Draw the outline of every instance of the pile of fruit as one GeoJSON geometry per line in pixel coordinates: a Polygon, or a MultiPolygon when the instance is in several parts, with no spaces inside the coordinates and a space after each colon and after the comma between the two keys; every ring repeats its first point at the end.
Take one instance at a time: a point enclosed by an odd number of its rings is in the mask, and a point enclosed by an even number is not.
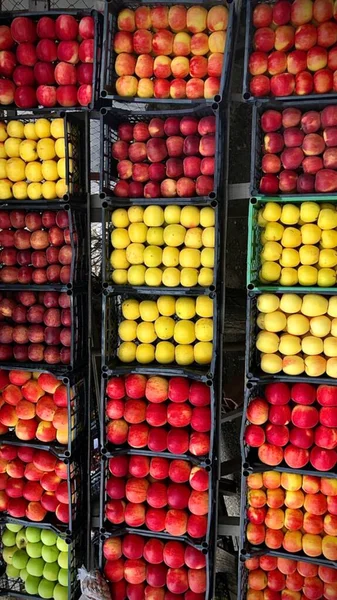
{"type": "Polygon", "coordinates": [[[1,539],[3,547],[2,557],[6,565],[6,574],[9,579],[21,580],[25,593],[46,599],[63,600],[68,600],[68,586],[69,546],[65,541],[51,530],[32,527],[24,527],[20,525],[7,524],[2,532],[1,539]]]}
{"type": "Polygon", "coordinates": [[[179,459],[171,460],[161,457],[134,456],[120,455],[109,459],[109,467],[110,475],[106,480],[106,492],[108,496],[108,500],[105,506],[105,513],[107,520],[115,526],[124,524],[129,527],[135,528],[144,527],[153,532],[160,532],[164,531],[175,537],[187,534],[192,538],[197,539],[204,538],[207,532],[207,527],[209,507],[209,473],[203,468],[195,467],[188,461],[179,459]]]}
{"type": "Polygon", "coordinates": [[[288,108],[282,111],[271,109],[265,111],[261,117],[260,125],[264,134],[262,151],[263,155],[261,162],[262,175],[259,184],[259,191],[266,195],[297,193],[301,194],[326,193],[337,191],[337,106],[329,105],[321,111],[312,110],[307,112],[303,112],[296,108],[288,108]]]}
{"type": "Polygon", "coordinates": [[[194,196],[207,196],[214,191],[214,177],[216,142],[215,136],[216,130],[216,120],[213,115],[200,118],[186,116],[182,118],[170,117],[164,120],[159,118],[152,118],[149,123],[145,122],[139,122],[134,125],[128,122],[120,125],[118,129],[118,140],[112,144],[112,157],[117,160],[117,171],[119,179],[113,189],[114,195],[119,197],[144,198],[156,198],[160,197],[171,198],[177,197],[190,198],[194,196]]]}
{"type": "Polygon", "coordinates": [[[147,376],[139,374],[131,374],[124,377],[113,377],[107,382],[106,393],[108,399],[106,405],[106,415],[107,419],[106,432],[107,441],[117,446],[127,443],[131,448],[147,448],[152,451],[159,452],[168,451],[175,454],[184,454],[188,452],[195,456],[204,456],[209,453],[210,447],[211,412],[210,407],[210,388],[204,383],[181,377],[173,377],[169,379],[159,376],[147,376]]]}
{"type": "Polygon", "coordinates": [[[16,518],[26,518],[32,521],[40,522],[44,520],[48,513],[54,513],[58,522],[63,523],[69,523],[69,505],[70,499],[68,493],[68,466],[48,451],[36,450],[32,447],[26,446],[15,446],[1,445],[0,450],[0,511],[5,512],[10,516],[16,518]]]}
{"type": "Polygon", "coordinates": [[[11,371],[1,371],[1,394],[2,404],[0,408],[0,435],[13,431],[19,440],[28,441],[36,439],[42,442],[52,442],[56,440],[61,445],[68,443],[68,404],[67,387],[50,373],[41,373],[37,378],[33,377],[33,373],[17,370],[11,371]]]}
{"type": "Polygon", "coordinates": [[[71,321],[70,296],[66,293],[21,291],[23,292],[0,292],[0,361],[6,361],[14,359],[19,362],[45,362],[49,364],[69,364],[71,353],[71,321]]]}
{"type": "Polygon", "coordinates": [[[162,364],[169,364],[175,362],[180,365],[189,365],[195,362],[200,365],[211,364],[213,349],[213,301],[209,296],[185,297],[177,298],[170,296],[161,296],[156,300],[145,300],[141,301],[131,298],[124,300],[121,307],[123,318],[118,325],[118,335],[120,339],[117,355],[121,362],[126,363],[135,361],[145,365],[155,360],[162,364]]]}
{"type": "Polygon", "coordinates": [[[69,283],[71,278],[71,265],[73,256],[72,243],[69,227],[69,219],[68,212],[64,210],[36,212],[25,210],[18,210],[8,211],[0,210],[0,282],[9,284],[18,283],[24,284],[69,283]]]}
{"type": "Polygon", "coordinates": [[[117,24],[118,30],[113,37],[113,49],[117,56],[115,60],[114,69],[118,76],[116,83],[116,91],[119,96],[149,98],[206,98],[211,99],[220,92],[220,84],[226,41],[226,33],[228,22],[228,8],[224,5],[214,6],[208,10],[200,5],[187,8],[180,5],[160,6],[152,8],[145,6],[138,7],[135,11],[125,8],[118,15],[117,24]]]}
{"type": "Polygon", "coordinates": [[[270,600],[282,597],[285,600],[294,600],[298,598],[324,598],[327,600],[334,600],[337,596],[337,570],[329,567],[308,562],[292,560],[287,558],[266,555],[253,557],[245,561],[245,567],[249,570],[248,579],[248,588],[245,600],[270,600]]]}
{"type": "Polygon", "coordinates": [[[290,387],[284,383],[279,382],[266,385],[263,396],[253,397],[248,406],[246,415],[248,423],[245,430],[244,439],[249,446],[258,448],[258,457],[262,463],[272,466],[276,466],[284,460],[287,465],[294,469],[301,469],[309,464],[319,471],[331,471],[337,463],[337,453],[335,449],[337,445],[337,387],[326,385],[315,386],[305,383],[296,383],[290,387]]]}
{"type": "Polygon", "coordinates": [[[115,209],[110,217],[114,228],[111,235],[112,252],[110,256],[110,262],[113,269],[112,278],[115,283],[122,284],[176,287],[179,283],[184,287],[193,287],[197,285],[205,287],[213,284],[213,277],[215,233],[215,211],[210,207],[183,206],[170,205],[163,208],[154,204],[144,208],[140,206],[133,206],[128,209],[115,209]]]}
{"type": "Polygon", "coordinates": [[[155,538],[151,539],[133,534],[127,534],[120,537],[112,537],[105,540],[103,547],[103,553],[106,560],[104,568],[104,573],[111,585],[112,598],[137,598],[144,597],[150,600],[178,597],[177,594],[185,594],[186,600],[192,600],[196,598],[204,600],[207,583],[206,570],[206,556],[199,550],[192,546],[179,541],[163,541],[155,538]]]}
{"type": "Polygon", "coordinates": [[[260,359],[260,366],[263,372],[274,374],[282,371],[288,375],[295,376],[304,373],[316,377],[325,374],[335,379],[337,371],[337,296],[325,296],[313,294],[296,295],[292,294],[262,294],[257,297],[257,306],[258,310],[257,325],[260,330],[256,339],[256,348],[262,353],[260,359]]]}
{"type": "Polygon", "coordinates": [[[253,23],[255,30],[253,41],[253,50],[249,59],[249,72],[253,76],[250,83],[250,90],[253,96],[288,96],[294,94],[301,96],[309,94],[325,94],[337,90],[337,5],[331,0],[281,0],[272,4],[260,3],[255,6],[253,13],[253,23]]]}
{"type": "Polygon", "coordinates": [[[14,18],[10,26],[0,25],[0,104],[5,106],[14,103],[18,108],[25,109],[33,108],[39,105],[45,107],[53,107],[57,105],[68,107],[78,105],[86,106],[91,102],[92,94],[94,47],[94,18],[85,15],[79,22],[74,16],[65,14],[54,18],[46,16],[40,18],[18,17],[14,18]]]}
{"type": "Polygon", "coordinates": [[[337,479],[304,476],[294,473],[280,473],[276,471],[268,471],[263,473],[255,473],[249,476],[247,482],[247,520],[246,537],[249,543],[254,546],[260,546],[264,544],[268,549],[285,551],[291,553],[303,551],[305,555],[312,558],[321,557],[335,562],[337,557],[337,479]]]}
{"type": "MultiPolygon", "coordinates": [[[[66,175],[65,141],[64,118],[51,119],[41,118],[34,121],[26,122],[18,120],[13,120],[6,123],[0,121],[0,200],[6,200],[12,198],[19,200],[38,200],[42,199],[49,200],[61,198],[67,193],[66,175]]],[[[73,162],[71,157],[69,163],[70,178],[73,168],[73,162]]],[[[69,155],[72,156],[73,146],[69,143],[69,155]]],[[[0,30],[0,40],[1,36],[1,25],[0,30]]]]}
{"type": "Polygon", "coordinates": [[[280,204],[268,201],[259,212],[258,223],[262,229],[261,236],[262,248],[261,255],[261,266],[259,277],[264,283],[276,283],[282,286],[291,286],[299,284],[305,286],[332,287],[336,285],[337,247],[337,216],[336,205],[325,203],[304,202],[300,204],[280,204]]]}

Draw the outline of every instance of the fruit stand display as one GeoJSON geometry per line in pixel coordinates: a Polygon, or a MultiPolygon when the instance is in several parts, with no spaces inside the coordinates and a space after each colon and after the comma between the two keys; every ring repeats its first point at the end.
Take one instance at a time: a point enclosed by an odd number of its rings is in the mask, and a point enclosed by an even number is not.
{"type": "Polygon", "coordinates": [[[335,70],[333,59],[336,50],[337,32],[334,4],[323,0],[281,0],[277,2],[247,2],[245,100],[253,100],[251,169],[247,264],[247,321],[245,397],[241,433],[242,467],[239,573],[239,597],[246,600],[310,598],[335,598],[337,593],[336,544],[336,468],[337,456],[335,315],[336,295],[336,227],[335,170],[337,112],[333,98],[335,91],[335,70]],[[302,101],[295,100],[291,95],[306,96],[302,101]]]}

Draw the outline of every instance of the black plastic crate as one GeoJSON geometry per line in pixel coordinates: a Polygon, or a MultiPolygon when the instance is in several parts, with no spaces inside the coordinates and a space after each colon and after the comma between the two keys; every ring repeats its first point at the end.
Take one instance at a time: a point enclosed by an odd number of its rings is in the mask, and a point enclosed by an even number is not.
{"type": "MultiPolygon", "coordinates": [[[[241,492],[240,515],[240,538],[239,561],[243,561],[254,556],[259,556],[267,554],[271,556],[303,561],[337,569],[337,562],[328,559],[323,556],[323,554],[317,557],[311,557],[305,554],[302,550],[296,553],[292,553],[288,552],[281,547],[280,549],[276,550],[269,549],[264,543],[260,545],[251,545],[246,538],[246,531],[248,523],[249,522],[246,515],[247,507],[247,493],[248,489],[247,478],[243,473],[241,480],[241,492]]],[[[274,471],[279,469],[272,468],[274,469],[268,469],[274,471]]],[[[295,473],[300,473],[297,469],[295,473]]]]}
{"type": "MultiPolygon", "coordinates": [[[[137,367],[141,367],[142,371],[138,370],[136,372],[151,373],[154,366],[157,374],[165,370],[165,374],[180,374],[187,377],[192,376],[204,376],[208,379],[213,379],[215,374],[216,365],[219,352],[218,348],[219,340],[221,340],[219,319],[221,308],[217,301],[215,292],[211,292],[209,296],[213,301],[213,349],[211,363],[203,365],[195,363],[185,367],[180,366],[175,362],[164,365],[155,361],[154,362],[143,365],[135,361],[128,363],[124,363],[119,360],[117,353],[120,341],[118,334],[118,329],[119,325],[123,319],[122,314],[122,304],[124,300],[132,298],[139,301],[146,300],[157,300],[159,295],[163,295],[155,288],[149,288],[149,293],[141,295],[136,293],[119,293],[109,294],[103,291],[102,308],[103,317],[102,330],[102,367],[104,372],[108,372],[112,368],[115,374],[119,374],[133,370],[137,367]]],[[[190,295],[181,288],[176,292],[168,288],[167,295],[189,296],[190,295]]]]}
{"type": "MultiPolygon", "coordinates": [[[[66,173],[66,184],[68,187],[68,192],[61,198],[55,198],[55,200],[41,200],[33,201],[28,198],[23,202],[13,198],[6,200],[4,204],[10,206],[12,203],[16,207],[21,203],[26,203],[33,209],[47,204],[51,207],[55,202],[57,207],[60,202],[80,203],[82,206],[87,204],[87,195],[89,190],[88,173],[89,172],[87,150],[88,124],[88,114],[84,112],[77,112],[72,109],[66,110],[57,109],[51,113],[50,109],[46,109],[49,115],[37,109],[34,114],[5,117],[1,118],[6,124],[10,121],[22,121],[24,124],[33,122],[40,118],[63,118],[66,142],[65,147],[66,173]],[[74,172],[70,173],[69,164],[70,159],[69,152],[69,144],[71,144],[73,149],[72,163],[74,172]]],[[[2,23],[0,16],[0,24],[2,23]]]]}
{"type": "MultiPolygon", "coordinates": [[[[137,286],[133,286],[129,284],[123,285],[115,284],[112,280],[113,269],[110,262],[110,256],[113,249],[111,242],[111,234],[114,228],[111,219],[111,215],[116,208],[122,207],[127,210],[131,205],[143,206],[154,205],[161,205],[163,208],[169,204],[166,199],[165,203],[156,199],[153,202],[148,199],[144,199],[130,203],[120,202],[117,207],[114,199],[107,199],[102,202],[102,259],[103,287],[108,293],[132,293],[133,291],[146,294],[150,293],[154,290],[160,291],[164,294],[168,294],[175,293],[183,296],[187,293],[191,295],[208,295],[214,292],[221,279],[221,262],[222,232],[225,225],[223,215],[224,211],[224,207],[223,203],[219,203],[215,200],[204,202],[201,198],[199,203],[194,203],[199,207],[209,206],[215,210],[215,239],[214,256],[213,281],[211,285],[203,287],[198,284],[192,287],[185,287],[181,285],[173,288],[161,285],[155,288],[147,285],[137,286]]],[[[181,199],[174,199],[176,205],[187,206],[186,200],[181,199]]],[[[163,244],[162,248],[167,247],[163,244]]]]}
{"type": "MultiPolygon", "coordinates": [[[[246,336],[245,365],[246,379],[254,381],[259,381],[263,382],[272,380],[283,381],[294,383],[300,379],[309,383],[318,384],[327,383],[329,384],[335,380],[329,377],[326,373],[318,377],[313,377],[303,374],[294,376],[285,374],[281,371],[275,374],[269,374],[262,371],[260,367],[260,352],[256,347],[256,339],[259,329],[256,322],[258,313],[257,304],[257,298],[261,292],[248,292],[247,297],[246,326],[246,336]]],[[[319,295],[328,296],[333,296],[337,293],[334,287],[327,290],[319,290],[319,295]]],[[[279,295],[286,292],[277,290],[276,294],[279,295]]],[[[298,295],[303,295],[306,293],[301,291],[298,295]]]]}
{"type": "MultiPolygon", "coordinates": [[[[78,533],[72,540],[68,538],[64,540],[68,547],[68,600],[77,600],[81,594],[80,583],[77,577],[78,570],[82,565],[84,561],[84,552],[83,533],[78,533]]],[[[25,586],[23,581],[20,577],[14,578],[10,577],[4,572],[6,564],[1,556],[0,569],[1,569],[0,582],[0,596],[7,596],[27,600],[30,598],[41,598],[39,595],[33,596],[25,591],[25,586]]],[[[3,534],[5,526],[1,524],[0,529],[0,534],[3,534]]],[[[2,553],[3,549],[3,545],[1,543],[0,552],[2,553]]]]}
{"type": "MultiPolygon", "coordinates": [[[[240,444],[243,463],[244,474],[248,475],[248,473],[269,471],[275,467],[276,471],[294,473],[294,468],[288,466],[284,460],[276,467],[271,466],[261,462],[258,456],[258,448],[250,447],[244,439],[245,430],[249,422],[246,415],[250,401],[257,397],[264,397],[264,392],[265,388],[268,383],[273,383],[273,380],[263,380],[263,382],[248,381],[246,384],[243,411],[243,415],[241,423],[240,444]]],[[[301,469],[296,469],[296,473],[304,475],[310,475],[328,478],[336,478],[337,474],[337,465],[330,471],[318,471],[309,463],[301,469]]],[[[312,383],[311,379],[299,376],[294,379],[294,384],[302,382],[308,383],[312,383]]],[[[290,407],[300,405],[290,400],[290,407]]],[[[320,407],[322,406],[316,402],[310,406],[320,407]]],[[[330,385],[334,385],[334,380],[331,380],[330,385]]]]}
{"type": "MultiPolygon", "coordinates": [[[[27,517],[17,518],[10,516],[6,511],[0,512],[0,525],[11,523],[21,525],[53,530],[60,536],[65,537],[73,536],[79,530],[83,527],[83,511],[86,503],[84,482],[85,478],[85,471],[81,461],[80,450],[76,455],[70,458],[61,458],[59,459],[65,466],[67,477],[63,480],[67,482],[69,503],[68,505],[68,523],[61,522],[56,516],[56,513],[48,512],[43,520],[38,522],[30,520],[27,517]]],[[[25,445],[21,443],[21,448],[25,445]]]]}
{"type": "MultiPolygon", "coordinates": [[[[275,96],[254,97],[250,91],[250,86],[251,76],[249,72],[249,58],[252,51],[253,53],[253,44],[254,28],[252,18],[255,6],[262,3],[265,3],[265,0],[243,0],[245,9],[245,49],[244,64],[243,87],[243,99],[246,101],[252,101],[256,100],[268,102],[272,99],[284,101],[294,100],[296,98],[303,100],[312,99],[331,98],[332,102],[336,97],[336,92],[333,91],[325,94],[317,94],[315,93],[299,96],[295,94],[288,96],[273,97],[275,96]]],[[[268,0],[267,3],[272,5],[276,4],[277,0],[268,0]]],[[[296,48],[292,48],[289,52],[294,50],[296,48]]]]}
{"type": "MultiPolygon", "coordinates": [[[[60,294],[64,294],[69,297],[69,307],[71,315],[71,335],[70,356],[62,363],[61,361],[57,363],[35,362],[25,359],[21,361],[15,359],[13,355],[9,358],[2,358],[2,365],[10,369],[18,367],[23,370],[32,368],[36,371],[43,371],[47,370],[53,373],[61,376],[65,376],[71,371],[78,369],[86,364],[88,360],[88,343],[87,338],[88,316],[88,300],[86,291],[74,289],[66,292],[60,292],[60,294]]],[[[15,295],[23,292],[12,291],[11,286],[7,286],[7,290],[0,293],[2,299],[6,299],[15,300],[15,295]]],[[[16,324],[11,317],[5,317],[7,323],[13,326],[16,324]]],[[[37,304],[39,300],[38,294],[44,294],[48,292],[37,290],[36,294],[37,304]]],[[[31,288],[23,290],[26,292],[31,292],[31,288]]],[[[11,347],[11,343],[6,345],[11,347]]]]}
{"type": "MultiPolygon", "coordinates": [[[[271,109],[281,112],[287,108],[296,108],[301,110],[302,114],[310,110],[321,111],[326,107],[335,104],[334,99],[324,100],[320,97],[309,100],[304,100],[290,97],[288,102],[279,100],[270,100],[267,104],[259,100],[253,103],[252,119],[251,156],[250,187],[250,195],[260,198],[267,198],[267,195],[259,192],[259,182],[262,176],[261,164],[263,156],[263,141],[264,133],[261,127],[261,117],[264,112],[271,109]]],[[[281,191],[274,196],[283,200],[292,200],[302,198],[302,201],[314,201],[320,198],[324,199],[327,195],[336,193],[334,192],[305,194],[299,193],[295,193],[283,194],[281,191]]]]}
{"type": "MultiPolygon", "coordinates": [[[[122,9],[127,8],[134,10],[144,3],[137,0],[132,1],[122,0],[106,0],[105,6],[103,39],[104,41],[101,74],[101,98],[105,104],[111,105],[114,101],[129,104],[128,110],[138,109],[148,103],[151,107],[155,104],[162,105],[172,104],[177,106],[184,105],[210,104],[214,102],[219,103],[226,98],[229,92],[232,65],[234,60],[235,43],[239,17],[237,13],[236,0],[210,0],[206,2],[201,2],[204,8],[209,9],[213,6],[224,5],[229,9],[227,33],[219,93],[212,98],[208,99],[203,98],[191,99],[186,98],[180,99],[165,98],[167,99],[131,97],[122,97],[117,95],[115,87],[118,76],[114,69],[116,57],[113,47],[113,42],[117,29],[117,16],[122,9]]],[[[144,4],[151,7],[162,6],[172,6],[176,4],[172,0],[149,0],[144,4]]],[[[181,4],[188,8],[199,3],[192,0],[183,0],[181,4]]]]}
{"type": "MultiPolygon", "coordinates": [[[[201,456],[197,456],[189,452],[185,454],[179,455],[173,454],[167,450],[156,454],[170,459],[177,458],[183,458],[192,462],[205,468],[216,463],[218,459],[218,443],[217,432],[219,420],[219,410],[221,393],[217,379],[206,383],[210,390],[210,404],[208,405],[211,411],[211,427],[209,432],[207,432],[209,436],[210,448],[208,453],[201,456]]],[[[111,452],[116,453],[132,455],[141,455],[152,456],[153,452],[146,447],[139,449],[132,448],[128,443],[118,446],[116,446],[107,440],[106,433],[106,426],[108,422],[113,420],[106,417],[106,407],[107,401],[106,388],[108,381],[107,373],[103,373],[101,384],[101,400],[100,413],[101,417],[100,430],[100,438],[101,452],[105,455],[111,452]]],[[[173,427],[167,424],[164,427],[168,430],[173,427]]],[[[193,433],[192,429],[188,427],[189,434],[193,433]]],[[[148,405],[152,404],[144,398],[148,405]]],[[[130,370],[129,375],[134,371],[130,370]]],[[[189,402],[189,406],[193,407],[189,402]]]]}
{"type": "MultiPolygon", "coordinates": [[[[215,548],[209,548],[208,550],[204,549],[202,551],[206,558],[206,566],[204,567],[206,570],[206,591],[200,595],[204,596],[205,600],[211,600],[214,596],[215,588],[214,590],[215,580],[215,548]]],[[[130,532],[125,531],[124,532],[112,533],[107,533],[99,535],[99,568],[103,573],[105,564],[107,562],[103,554],[103,547],[105,540],[115,537],[125,537],[123,536],[130,532]]],[[[149,541],[146,539],[154,536],[148,536],[147,532],[136,532],[135,534],[144,539],[144,542],[149,541]]],[[[187,546],[192,545],[188,541],[183,543],[187,546]]],[[[161,540],[165,543],[165,539],[161,540]]],[[[241,600],[244,600],[243,596],[241,600]]]]}
{"type": "MultiPolygon", "coordinates": [[[[110,475],[109,466],[109,459],[117,455],[116,453],[109,453],[104,456],[101,462],[101,479],[100,502],[100,534],[110,534],[136,533],[150,537],[155,537],[164,540],[175,540],[188,543],[203,551],[207,552],[215,547],[216,541],[217,505],[217,493],[218,489],[217,470],[208,465],[205,470],[209,472],[209,488],[208,490],[209,498],[207,518],[207,528],[206,535],[201,538],[193,538],[187,533],[181,536],[174,536],[164,531],[151,531],[145,524],[139,527],[129,527],[125,522],[118,525],[113,525],[105,516],[105,506],[109,499],[106,490],[106,482],[110,475]]],[[[176,460],[187,460],[180,456],[175,457],[170,455],[171,461],[176,460]]],[[[150,458],[155,458],[161,455],[157,453],[151,453],[150,458]]],[[[148,482],[153,480],[148,475],[148,482]]],[[[186,462],[191,463],[190,458],[186,462]]],[[[149,507],[145,502],[145,508],[149,507]]],[[[188,515],[192,514],[185,510],[188,515]]],[[[167,479],[159,481],[170,481],[167,479]]],[[[164,509],[170,510],[166,506],[164,509]]],[[[129,452],[125,453],[130,456],[129,452]]]]}
{"type": "MultiPolygon", "coordinates": [[[[62,444],[56,440],[52,442],[42,442],[35,437],[33,440],[23,441],[16,436],[15,431],[15,427],[9,427],[8,432],[0,436],[0,443],[19,447],[23,445],[33,447],[42,450],[46,450],[60,458],[70,458],[77,450],[82,438],[82,434],[85,428],[85,420],[86,408],[88,399],[87,394],[87,383],[84,371],[76,371],[65,375],[60,375],[59,379],[62,385],[66,386],[68,419],[68,443],[62,444]]],[[[1,366],[1,371],[21,371],[21,367],[16,364],[15,368],[11,369],[5,366],[1,366]]],[[[25,370],[35,374],[35,368],[28,366],[25,370]]],[[[38,373],[46,373],[55,377],[56,373],[51,373],[47,370],[38,373]]]]}
{"type": "MultiPolygon", "coordinates": [[[[12,211],[23,211],[27,214],[33,212],[41,215],[44,211],[53,212],[56,214],[61,210],[66,211],[68,216],[68,231],[70,240],[70,244],[68,244],[72,251],[72,257],[70,267],[70,272],[69,283],[51,283],[39,284],[29,283],[17,284],[0,283],[0,289],[7,290],[9,285],[14,289],[24,291],[28,286],[36,291],[45,290],[66,291],[73,288],[74,285],[78,286],[85,285],[88,278],[89,268],[88,243],[87,236],[87,212],[86,207],[77,206],[73,208],[69,204],[61,202],[57,208],[53,201],[51,206],[47,201],[39,201],[37,206],[32,207],[31,201],[15,201],[15,207],[13,203],[0,202],[0,214],[3,212],[9,213],[12,211]]],[[[0,277],[1,275],[1,269],[6,265],[0,260],[0,277]]],[[[0,251],[4,248],[0,244],[0,251]]],[[[18,262],[15,266],[19,268],[18,262]]]]}
{"type": "MultiPolygon", "coordinates": [[[[217,104],[214,103],[210,106],[200,105],[192,109],[158,111],[142,111],[138,110],[134,112],[123,111],[116,109],[101,109],[101,128],[100,143],[103,165],[100,178],[100,191],[106,196],[113,196],[113,190],[118,180],[117,169],[118,161],[112,157],[111,147],[112,143],[118,140],[118,128],[120,124],[127,122],[134,124],[141,122],[149,123],[153,117],[159,117],[165,119],[171,116],[179,117],[190,116],[201,118],[207,116],[215,116],[216,120],[214,186],[214,190],[207,196],[195,196],[191,198],[162,198],[158,199],[142,198],[148,205],[159,200],[165,203],[178,201],[187,202],[191,204],[210,201],[216,199],[220,202],[224,202],[224,164],[227,154],[227,150],[224,141],[228,124],[227,113],[220,108],[217,104]]],[[[124,199],[116,197],[116,201],[123,200],[127,203],[138,203],[138,199],[124,199]]]]}
{"type": "MultiPolygon", "coordinates": [[[[97,107],[99,103],[101,68],[101,53],[103,29],[103,17],[97,10],[84,10],[70,9],[62,10],[31,11],[30,12],[24,11],[2,12],[0,18],[0,24],[9,26],[15,17],[27,17],[36,21],[45,16],[55,19],[61,15],[71,15],[79,21],[83,16],[91,16],[94,20],[94,27],[95,31],[94,44],[93,74],[92,87],[92,100],[88,106],[82,106],[78,104],[70,108],[70,110],[91,110],[97,107]]],[[[28,110],[33,112],[38,111],[46,113],[56,110],[61,107],[57,106],[55,108],[41,107],[40,108],[34,107],[23,110],[28,110]]],[[[22,110],[13,103],[12,104],[4,106],[4,110],[11,110],[20,111],[22,110]]]]}

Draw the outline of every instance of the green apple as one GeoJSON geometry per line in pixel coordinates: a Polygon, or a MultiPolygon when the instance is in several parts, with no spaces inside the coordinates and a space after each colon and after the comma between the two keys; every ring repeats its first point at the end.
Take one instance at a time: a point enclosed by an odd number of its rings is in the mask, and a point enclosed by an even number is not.
{"type": "Polygon", "coordinates": [[[60,552],[58,556],[58,563],[60,567],[64,569],[68,569],[68,553],[64,552],[60,552]]]}
{"type": "Polygon", "coordinates": [[[9,531],[16,533],[20,531],[23,527],[22,525],[11,524],[7,524],[6,527],[9,531]]]}
{"type": "Polygon", "coordinates": [[[57,547],[60,551],[61,552],[68,552],[69,545],[65,542],[63,538],[59,537],[58,536],[56,543],[57,547]]]}
{"type": "Polygon", "coordinates": [[[11,547],[4,547],[3,552],[3,557],[4,561],[8,564],[12,564],[12,560],[14,553],[18,551],[18,549],[16,545],[15,545],[11,547]]]}
{"type": "Polygon", "coordinates": [[[2,542],[4,546],[9,547],[16,545],[16,535],[14,532],[5,529],[2,536],[2,542]]]}
{"type": "Polygon", "coordinates": [[[57,560],[60,553],[56,545],[52,545],[54,546],[43,546],[42,551],[42,556],[43,560],[47,563],[53,563],[57,560]]]}
{"type": "Polygon", "coordinates": [[[47,579],[42,579],[40,582],[38,589],[38,594],[41,598],[48,599],[53,598],[53,595],[55,584],[54,582],[46,580],[47,579]]]}
{"type": "Polygon", "coordinates": [[[60,569],[58,575],[58,582],[63,586],[68,587],[68,570],[66,569],[60,569]]]}
{"type": "Polygon", "coordinates": [[[28,541],[27,539],[25,529],[21,530],[16,534],[16,544],[19,549],[22,549],[26,547],[28,541]]]}
{"type": "Polygon", "coordinates": [[[45,564],[42,558],[30,558],[27,563],[26,567],[28,574],[38,578],[42,576],[43,572],[44,564],[45,564]]]}
{"type": "Polygon", "coordinates": [[[16,569],[20,570],[26,568],[27,563],[29,559],[28,555],[25,550],[19,550],[13,555],[12,564],[16,569]]]}
{"type": "Polygon", "coordinates": [[[31,595],[35,595],[36,596],[38,592],[38,588],[40,581],[40,579],[41,578],[29,575],[28,576],[25,582],[25,588],[27,593],[31,595]]]}
{"type": "Polygon", "coordinates": [[[41,538],[41,531],[39,528],[33,527],[27,527],[26,530],[26,537],[28,542],[35,543],[39,542],[41,538]]]}
{"type": "Polygon", "coordinates": [[[58,583],[58,584],[55,585],[54,592],[53,594],[54,600],[68,600],[68,588],[63,586],[58,583]]]}
{"type": "Polygon", "coordinates": [[[20,570],[15,568],[13,565],[9,564],[8,564],[6,568],[6,573],[8,577],[12,578],[16,578],[19,576],[20,572],[20,570]]]}
{"type": "Polygon", "coordinates": [[[27,571],[25,568],[20,570],[20,578],[25,582],[28,576],[29,576],[27,571]]]}
{"type": "Polygon", "coordinates": [[[41,532],[41,540],[44,545],[48,546],[52,546],[56,544],[57,536],[55,532],[51,530],[43,529],[41,532]]]}
{"type": "Polygon", "coordinates": [[[40,558],[42,555],[42,550],[43,546],[42,542],[40,542],[32,543],[28,542],[26,547],[26,551],[29,557],[34,558],[40,558]]]}
{"type": "Polygon", "coordinates": [[[58,581],[58,577],[60,569],[60,568],[57,562],[53,562],[55,563],[46,563],[44,567],[43,573],[43,577],[49,581],[55,582],[58,581]]]}

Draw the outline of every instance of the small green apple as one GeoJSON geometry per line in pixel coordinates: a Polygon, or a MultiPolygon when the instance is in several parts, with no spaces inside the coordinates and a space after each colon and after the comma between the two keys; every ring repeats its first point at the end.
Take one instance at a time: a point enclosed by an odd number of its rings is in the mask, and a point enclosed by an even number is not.
{"type": "Polygon", "coordinates": [[[4,561],[8,564],[12,564],[12,561],[14,553],[18,551],[18,549],[16,545],[15,545],[11,547],[6,546],[3,550],[3,557],[4,561]]]}
{"type": "Polygon", "coordinates": [[[26,547],[26,551],[27,553],[30,558],[40,558],[42,555],[42,550],[43,546],[42,542],[40,542],[32,543],[28,542],[26,547]]]}
{"type": "Polygon", "coordinates": [[[58,579],[60,568],[57,562],[53,562],[55,563],[46,563],[44,567],[43,573],[43,577],[49,581],[55,582],[59,580],[58,579]]]}
{"type": "Polygon", "coordinates": [[[29,557],[25,550],[19,550],[13,555],[12,564],[17,570],[25,569],[28,561],[29,557]]]}
{"type": "Polygon", "coordinates": [[[11,524],[7,524],[6,527],[9,531],[16,533],[20,531],[23,527],[22,525],[11,524]]]}
{"type": "Polygon", "coordinates": [[[33,527],[27,527],[26,530],[26,537],[29,543],[36,543],[40,541],[41,537],[41,531],[39,528],[33,527]]]}
{"type": "Polygon", "coordinates": [[[2,542],[5,547],[11,547],[15,545],[16,545],[16,534],[13,532],[9,530],[5,529],[2,536],[2,542]]]}
{"type": "Polygon", "coordinates": [[[63,586],[59,584],[56,584],[54,589],[54,593],[53,594],[54,600],[68,600],[68,588],[63,586]]]}
{"type": "Polygon", "coordinates": [[[40,582],[38,589],[38,594],[41,598],[45,599],[49,599],[53,598],[53,594],[55,585],[55,583],[47,580],[43,578],[40,582]]]}
{"type": "Polygon", "coordinates": [[[44,564],[45,564],[42,558],[30,558],[27,563],[26,567],[28,574],[38,578],[42,576],[43,572],[44,564]]]}
{"type": "Polygon", "coordinates": [[[57,534],[53,531],[45,529],[44,528],[41,532],[41,539],[42,543],[46,546],[52,546],[56,544],[57,536],[57,534]]]}
{"type": "Polygon", "coordinates": [[[29,574],[25,582],[25,588],[27,593],[31,595],[35,595],[36,596],[38,592],[38,587],[40,582],[40,578],[30,575],[29,574]]]}
{"type": "Polygon", "coordinates": [[[16,544],[19,549],[21,549],[25,548],[28,542],[25,530],[20,530],[16,535],[16,544]]]}
{"type": "Polygon", "coordinates": [[[6,568],[6,573],[8,577],[12,578],[16,578],[19,576],[20,572],[20,570],[15,568],[13,565],[9,564],[8,564],[6,568]]]}
{"type": "Polygon", "coordinates": [[[59,537],[58,536],[56,543],[57,547],[60,551],[61,552],[68,552],[69,546],[64,540],[63,538],[59,537]]]}
{"type": "Polygon", "coordinates": [[[56,545],[52,545],[54,546],[43,546],[42,551],[42,556],[43,560],[47,563],[53,563],[57,560],[60,553],[56,545]]]}
{"type": "Polygon", "coordinates": [[[68,568],[68,553],[64,552],[60,552],[58,556],[58,563],[61,568],[66,569],[68,568]]]}
{"type": "Polygon", "coordinates": [[[58,582],[63,586],[68,587],[68,570],[66,569],[60,569],[58,575],[58,582]]]}
{"type": "Polygon", "coordinates": [[[25,568],[20,570],[20,578],[25,582],[28,576],[29,576],[27,571],[25,568]]]}

